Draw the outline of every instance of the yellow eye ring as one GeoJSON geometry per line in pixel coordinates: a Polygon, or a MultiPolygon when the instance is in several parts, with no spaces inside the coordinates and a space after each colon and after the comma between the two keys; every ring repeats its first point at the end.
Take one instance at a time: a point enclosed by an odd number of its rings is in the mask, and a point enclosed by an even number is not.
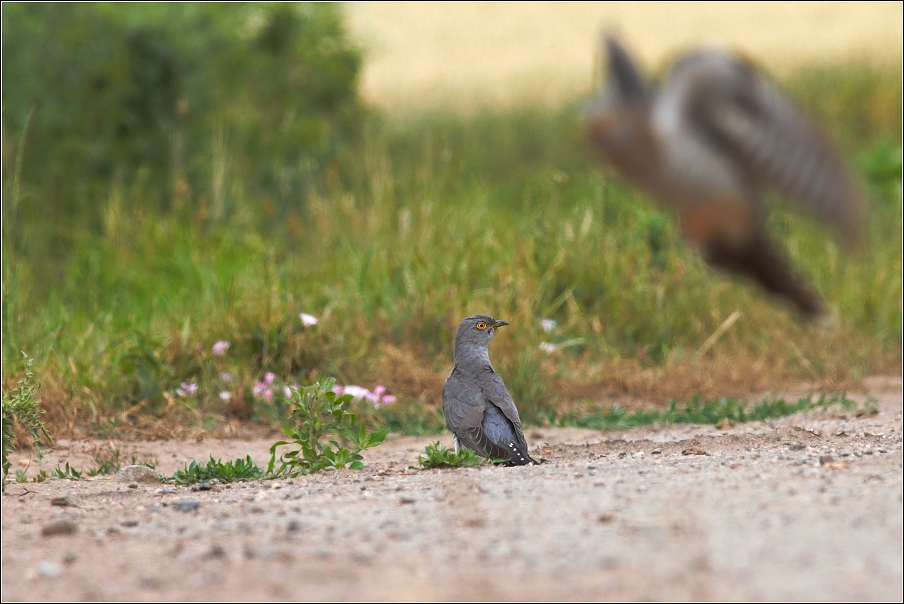
{"type": "Polygon", "coordinates": [[[477,322],[476,327],[478,330],[485,330],[487,327],[487,323],[482,321],[478,321],[480,322],[477,322]]]}

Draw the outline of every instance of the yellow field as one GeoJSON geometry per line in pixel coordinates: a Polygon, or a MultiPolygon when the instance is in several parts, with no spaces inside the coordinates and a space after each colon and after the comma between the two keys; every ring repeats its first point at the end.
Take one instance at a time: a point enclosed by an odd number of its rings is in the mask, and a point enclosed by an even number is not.
{"type": "Polygon", "coordinates": [[[392,111],[405,111],[444,107],[466,110],[485,104],[555,103],[592,89],[600,31],[616,31],[649,71],[661,67],[679,50],[703,44],[734,48],[776,73],[805,64],[861,59],[876,63],[902,62],[902,3],[810,4],[770,3],[711,4],[625,3],[561,4],[557,3],[453,4],[354,3],[346,5],[349,27],[366,52],[361,91],[367,100],[392,111]]]}

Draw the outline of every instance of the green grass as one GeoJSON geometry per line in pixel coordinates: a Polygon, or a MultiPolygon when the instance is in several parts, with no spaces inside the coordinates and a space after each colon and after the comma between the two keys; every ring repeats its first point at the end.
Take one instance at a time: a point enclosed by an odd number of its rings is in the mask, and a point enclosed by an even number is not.
{"type": "Polygon", "coordinates": [[[475,452],[468,449],[461,449],[457,451],[450,450],[438,441],[424,447],[426,452],[418,457],[418,466],[423,469],[470,467],[481,465],[487,461],[475,452]]]}
{"type": "Polygon", "coordinates": [[[264,477],[264,472],[248,455],[245,459],[239,458],[234,461],[228,461],[224,462],[211,456],[208,464],[202,464],[192,461],[180,470],[176,470],[173,476],[167,480],[183,486],[203,482],[208,482],[213,479],[226,483],[235,482],[241,480],[256,480],[264,477]]]}
{"type": "Polygon", "coordinates": [[[613,406],[607,412],[593,411],[576,411],[548,418],[549,425],[578,427],[602,430],[617,430],[653,424],[717,424],[726,419],[740,423],[773,419],[812,409],[826,409],[836,404],[847,410],[855,408],[856,403],[842,394],[829,396],[821,396],[815,400],[811,397],[805,397],[791,403],[781,398],[775,399],[767,398],[753,405],[731,398],[706,400],[696,397],[679,409],[676,400],[665,410],[644,410],[629,412],[619,406],[613,406]]]}
{"type": "Polygon", "coordinates": [[[246,194],[242,181],[227,182],[222,219],[213,219],[200,199],[170,212],[149,209],[142,187],[110,184],[106,195],[92,202],[103,206],[103,223],[92,230],[40,216],[41,200],[28,184],[4,179],[3,302],[3,372],[14,375],[19,349],[35,358],[44,401],[55,429],[76,425],[116,428],[160,417],[196,422],[231,414],[274,424],[291,412],[287,402],[261,396],[254,386],[272,371],[274,388],[309,385],[323,373],[372,389],[383,383],[400,401],[370,413],[395,430],[429,433],[442,428],[439,401],[442,382],[451,367],[453,330],[464,315],[485,311],[512,323],[494,342],[490,354],[528,422],[539,422],[589,395],[603,401],[609,392],[653,396],[659,401],[727,390],[739,395],[786,380],[848,380],[901,367],[901,276],[900,75],[853,68],[807,72],[788,82],[804,106],[827,120],[874,199],[864,251],[848,258],[818,224],[778,207],[768,227],[840,317],[838,328],[825,333],[805,326],[750,285],[715,275],[681,240],[673,220],[638,193],[601,173],[583,139],[573,110],[515,109],[472,116],[428,115],[399,123],[374,121],[361,141],[330,165],[313,167],[309,193],[284,204],[246,194]],[[703,356],[699,348],[735,310],[741,316],[703,356]],[[542,318],[556,319],[558,327],[548,334],[539,325],[542,318]],[[303,326],[299,313],[318,316],[318,325],[303,326]],[[212,353],[219,340],[231,342],[224,355],[212,353]],[[561,345],[552,355],[539,348],[542,342],[561,345]],[[13,195],[19,214],[6,214],[13,195]]]}

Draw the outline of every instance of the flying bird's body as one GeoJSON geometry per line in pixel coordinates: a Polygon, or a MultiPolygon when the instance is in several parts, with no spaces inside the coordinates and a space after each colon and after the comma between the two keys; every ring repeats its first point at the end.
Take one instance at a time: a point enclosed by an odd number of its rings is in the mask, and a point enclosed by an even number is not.
{"type": "Polygon", "coordinates": [[[506,460],[509,465],[524,465],[536,463],[527,453],[528,448],[517,409],[500,376],[496,374],[489,359],[488,346],[498,327],[508,324],[503,321],[497,321],[487,315],[473,315],[463,320],[456,333],[454,354],[455,364],[444,385],[443,394],[443,410],[447,426],[454,436],[456,450],[465,447],[489,458],[506,460]]]}
{"type": "Polygon", "coordinates": [[[622,48],[609,40],[610,81],[587,115],[588,135],[597,151],[618,173],[676,212],[685,238],[700,248],[707,262],[716,267],[751,277],[772,293],[794,304],[806,317],[815,318],[823,313],[822,301],[798,277],[765,234],[762,195],[769,188],[797,202],[833,226],[847,244],[856,242],[865,210],[862,199],[844,165],[823,136],[792,105],[749,64],[728,53],[713,51],[690,53],[678,61],[656,94],[647,89],[622,48]]]}

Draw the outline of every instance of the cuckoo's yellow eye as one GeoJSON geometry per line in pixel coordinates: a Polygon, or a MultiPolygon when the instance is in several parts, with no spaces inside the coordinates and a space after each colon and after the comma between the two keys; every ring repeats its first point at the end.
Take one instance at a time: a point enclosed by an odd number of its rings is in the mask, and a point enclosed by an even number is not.
{"type": "Polygon", "coordinates": [[[480,322],[477,322],[476,327],[478,330],[485,330],[487,327],[487,323],[482,321],[478,321],[480,322]]]}

